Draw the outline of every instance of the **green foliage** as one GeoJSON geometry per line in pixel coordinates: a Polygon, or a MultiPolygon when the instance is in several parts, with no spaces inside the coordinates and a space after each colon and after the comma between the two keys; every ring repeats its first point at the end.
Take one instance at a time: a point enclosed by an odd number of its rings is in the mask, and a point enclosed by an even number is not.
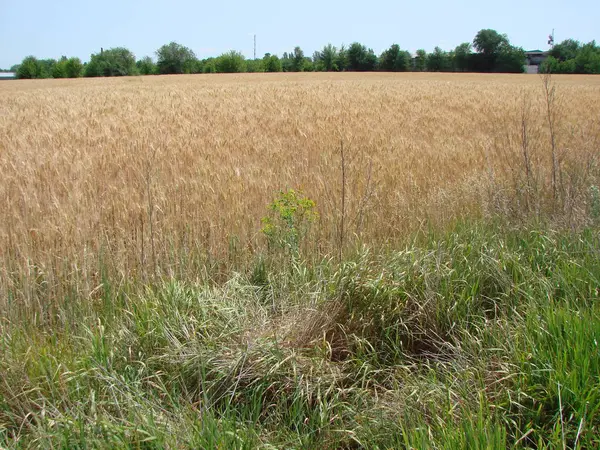
{"type": "Polygon", "coordinates": [[[305,56],[304,61],[302,68],[304,72],[312,72],[316,70],[315,65],[313,61],[310,57],[306,57],[305,56]]]}
{"type": "Polygon", "coordinates": [[[402,51],[398,44],[393,44],[390,48],[384,51],[380,57],[379,62],[380,60],[379,66],[380,70],[392,72],[403,72],[409,70],[411,62],[410,52],[402,51]]]}
{"type": "Polygon", "coordinates": [[[414,62],[414,67],[415,71],[420,72],[425,70],[427,66],[427,61],[428,57],[426,52],[424,49],[421,49],[417,50],[416,55],[414,62]]]}
{"type": "Polygon", "coordinates": [[[296,72],[300,72],[304,71],[305,59],[304,53],[300,47],[296,46],[293,51],[292,58],[292,71],[296,72]]]}
{"type": "MultiPolygon", "coordinates": [[[[91,61],[84,66],[78,58],[72,58],[66,61],[64,56],[59,62],[53,59],[39,60],[32,56],[26,57],[22,64],[11,67],[19,78],[57,78],[85,76],[114,76],[163,73],[209,73],[335,71],[370,71],[378,69],[384,71],[456,71],[522,73],[526,60],[523,48],[511,45],[507,36],[492,29],[482,29],[476,35],[472,43],[463,43],[448,53],[437,46],[429,56],[423,48],[417,51],[415,57],[394,44],[377,57],[372,50],[356,41],[347,48],[328,44],[320,51],[315,51],[312,57],[306,57],[300,47],[295,47],[292,52],[285,52],[282,58],[269,54],[260,60],[246,60],[240,52],[232,51],[218,57],[199,61],[192,50],[173,41],[157,50],[158,63],[154,64],[151,59],[147,57],[135,63],[133,55],[125,48],[114,48],[91,56],[91,61]]],[[[540,67],[540,72],[593,74],[600,73],[600,47],[594,41],[584,44],[572,39],[568,39],[550,49],[550,56],[540,67]]]]}
{"type": "Polygon", "coordinates": [[[148,55],[140,60],[137,61],[136,64],[138,70],[141,75],[153,75],[158,73],[158,69],[157,66],[152,59],[148,55]]]}
{"type": "Polygon", "coordinates": [[[490,58],[495,58],[502,50],[505,46],[510,45],[507,36],[499,33],[495,30],[491,29],[483,29],[478,32],[473,41],[474,49],[490,58]]]}
{"type": "Polygon", "coordinates": [[[600,46],[596,45],[595,41],[583,45],[575,58],[575,73],[590,74],[600,74],[600,46]]]}
{"type": "Polygon", "coordinates": [[[542,65],[540,69],[542,72],[546,72],[562,74],[570,74],[574,73],[581,74],[600,74],[600,47],[593,41],[582,45],[576,40],[568,39],[557,45],[550,51],[550,55],[542,65]]]}
{"type": "Polygon", "coordinates": [[[68,59],[64,56],[58,61],[51,59],[39,60],[32,56],[27,56],[18,67],[16,74],[17,78],[27,79],[42,78],[75,78],[81,76],[81,72],[83,67],[79,58],[72,58],[68,59]]]}
{"type": "Polygon", "coordinates": [[[460,71],[465,71],[469,70],[470,64],[470,59],[472,51],[472,47],[470,43],[466,42],[468,43],[463,43],[457,46],[454,51],[453,58],[454,59],[453,63],[455,70],[460,71]]]}
{"type": "Polygon", "coordinates": [[[67,60],[65,64],[66,76],[68,78],[80,78],[83,74],[83,65],[80,59],[76,57],[72,57],[67,60]]]}
{"type": "Polygon", "coordinates": [[[450,71],[451,69],[452,62],[449,54],[436,46],[433,52],[427,56],[427,60],[426,65],[428,71],[435,72],[441,72],[450,71]]]}
{"type": "Polygon", "coordinates": [[[208,74],[206,73],[215,73],[217,72],[216,65],[216,59],[214,58],[207,58],[207,59],[201,61],[202,73],[208,74]]]}
{"type": "Polygon", "coordinates": [[[560,43],[553,46],[549,53],[553,57],[560,62],[575,59],[581,48],[581,44],[577,41],[572,39],[567,39],[560,43]]]}
{"type": "Polygon", "coordinates": [[[525,51],[521,48],[514,47],[509,45],[500,52],[496,60],[494,71],[505,73],[522,73],[526,62],[525,51]]]}
{"type": "Polygon", "coordinates": [[[60,60],[53,65],[52,70],[52,74],[51,74],[53,78],[67,78],[67,70],[66,65],[67,63],[67,59],[64,55],[60,60]]]}
{"type": "Polygon", "coordinates": [[[216,71],[222,73],[240,73],[246,71],[246,61],[244,56],[239,52],[233,50],[223,54],[217,58],[215,63],[216,67],[216,71]]]}
{"type": "Polygon", "coordinates": [[[344,71],[348,70],[349,64],[348,53],[348,49],[346,49],[345,45],[342,45],[335,55],[335,64],[334,64],[338,71],[344,71]]]}
{"type": "Polygon", "coordinates": [[[272,55],[268,53],[263,57],[262,64],[264,72],[279,72],[283,71],[282,64],[281,60],[275,55],[272,55]]]}
{"type": "Polygon", "coordinates": [[[377,63],[377,58],[372,49],[368,49],[363,45],[357,42],[353,42],[347,50],[348,64],[347,69],[351,71],[372,71],[376,69],[377,63]]]}
{"type": "Polygon", "coordinates": [[[106,50],[102,50],[100,53],[91,55],[90,61],[86,66],[84,76],[89,77],[104,77],[137,75],[138,73],[134,54],[127,49],[122,47],[117,47],[106,50]]]}
{"type": "MultiPolygon", "coordinates": [[[[598,448],[600,441],[600,318],[598,282],[600,278],[599,239],[596,228],[579,232],[504,228],[482,223],[467,223],[446,232],[429,231],[407,239],[407,246],[378,252],[365,250],[340,264],[328,259],[309,264],[296,260],[291,270],[273,268],[278,260],[260,257],[251,280],[232,272],[226,280],[205,285],[194,280],[157,280],[150,284],[103,277],[96,297],[66,298],[58,306],[61,321],[50,328],[40,326],[28,305],[15,303],[4,309],[0,337],[0,446],[5,448],[430,448],[435,449],[598,448]]],[[[313,213],[315,208],[301,193],[282,192],[269,209],[269,217],[285,231],[302,204],[313,213]]]]}
{"type": "Polygon", "coordinates": [[[305,71],[305,67],[307,64],[307,59],[304,55],[304,53],[301,48],[297,46],[291,53],[284,53],[283,57],[281,61],[282,65],[282,70],[286,72],[300,72],[305,71]]]}
{"type": "Polygon", "coordinates": [[[479,31],[474,39],[473,44],[479,54],[471,55],[471,66],[474,71],[489,72],[520,73],[524,72],[524,67],[526,60],[524,51],[522,48],[511,46],[507,36],[491,29],[484,29],[479,31]]]}
{"type": "Polygon", "coordinates": [[[34,79],[42,77],[42,67],[39,61],[33,56],[28,56],[23,59],[16,72],[16,77],[20,79],[34,79]]]}
{"type": "Polygon", "coordinates": [[[170,43],[162,46],[156,51],[158,72],[162,74],[186,74],[193,73],[195,64],[197,60],[196,56],[192,50],[175,42],[170,43]]]}
{"type": "Polygon", "coordinates": [[[305,237],[309,230],[310,226],[318,217],[315,202],[307,197],[305,197],[301,191],[290,189],[287,191],[280,191],[279,196],[268,206],[270,214],[262,219],[263,226],[261,231],[268,239],[270,246],[288,249],[294,254],[298,252],[301,240],[305,237]]]}
{"type": "Polygon", "coordinates": [[[338,65],[339,59],[338,61],[339,56],[337,48],[331,44],[327,44],[321,51],[315,54],[315,61],[319,71],[336,71],[340,70],[338,65]]]}

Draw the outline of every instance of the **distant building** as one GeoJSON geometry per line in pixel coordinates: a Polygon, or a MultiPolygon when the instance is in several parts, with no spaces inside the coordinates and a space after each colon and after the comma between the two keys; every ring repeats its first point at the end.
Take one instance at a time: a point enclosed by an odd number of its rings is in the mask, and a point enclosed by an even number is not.
{"type": "Polygon", "coordinates": [[[525,71],[527,73],[535,74],[539,73],[539,66],[549,57],[549,52],[545,52],[540,50],[525,51],[526,60],[525,71]]]}
{"type": "Polygon", "coordinates": [[[16,78],[16,74],[12,72],[0,72],[0,80],[5,80],[14,79],[16,78]]]}

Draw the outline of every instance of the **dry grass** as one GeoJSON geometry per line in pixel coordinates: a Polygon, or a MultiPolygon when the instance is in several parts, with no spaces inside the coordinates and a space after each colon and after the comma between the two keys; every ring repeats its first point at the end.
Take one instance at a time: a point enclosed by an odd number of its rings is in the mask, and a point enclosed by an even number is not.
{"type": "MultiPolygon", "coordinates": [[[[494,211],[514,213],[522,184],[522,123],[525,116],[528,144],[539,192],[536,210],[542,207],[551,166],[548,125],[541,79],[535,76],[433,74],[262,74],[258,75],[150,77],[117,79],[20,81],[0,84],[0,296],[26,301],[60,295],[75,285],[78,294],[90,295],[101,282],[100,266],[125,279],[142,278],[154,273],[192,278],[202,276],[201,268],[215,261],[234,261],[262,244],[259,221],[276,192],[286,187],[299,188],[316,201],[320,215],[309,250],[329,253],[337,246],[341,185],[339,149],[342,141],[347,155],[347,234],[374,246],[395,240],[426,222],[440,225],[465,215],[477,216],[494,211]]],[[[557,88],[557,147],[565,172],[565,185],[577,175],[578,190],[588,181],[600,141],[600,77],[566,76],[554,78],[557,88]]],[[[579,190],[570,202],[570,218],[586,205],[577,202],[579,190]]]]}

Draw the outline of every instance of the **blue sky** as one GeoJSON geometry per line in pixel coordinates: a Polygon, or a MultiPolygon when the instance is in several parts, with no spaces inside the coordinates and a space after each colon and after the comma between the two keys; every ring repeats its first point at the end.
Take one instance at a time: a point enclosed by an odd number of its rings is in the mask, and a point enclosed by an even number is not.
{"type": "Polygon", "coordinates": [[[7,68],[31,54],[41,58],[57,58],[62,55],[77,56],[85,61],[102,47],[126,46],[139,58],[148,55],[154,57],[155,50],[163,44],[175,41],[192,48],[200,59],[234,49],[251,58],[253,49],[252,36],[257,33],[257,53],[260,57],[266,52],[281,54],[297,45],[301,46],[307,56],[329,42],[337,46],[358,41],[374,49],[378,54],[393,43],[397,43],[404,49],[412,51],[422,48],[430,51],[437,45],[448,51],[462,42],[471,41],[479,29],[492,28],[508,35],[512,43],[527,49],[547,49],[546,38],[554,27],[557,41],[571,37],[581,41],[600,40],[600,0],[508,0],[493,2],[467,0],[451,2],[440,0],[409,2],[388,0],[346,1],[307,0],[294,2],[270,0],[241,1],[145,0],[108,0],[88,2],[84,0],[0,0],[0,68],[7,68]]]}

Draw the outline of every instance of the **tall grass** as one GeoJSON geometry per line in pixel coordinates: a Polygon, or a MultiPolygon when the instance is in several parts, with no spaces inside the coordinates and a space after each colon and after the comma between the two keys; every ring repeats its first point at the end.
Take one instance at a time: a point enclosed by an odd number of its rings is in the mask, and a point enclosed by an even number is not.
{"type": "Polygon", "coordinates": [[[299,263],[291,271],[265,267],[267,284],[257,286],[241,274],[218,288],[192,282],[170,281],[137,291],[115,288],[107,300],[95,308],[65,306],[63,326],[51,329],[37,326],[34,321],[3,320],[1,337],[0,434],[6,447],[156,447],[419,448],[505,448],[509,446],[547,448],[593,448],[598,445],[600,389],[599,237],[597,232],[516,231],[466,223],[447,233],[433,233],[386,255],[361,252],[339,267],[329,259],[308,268],[299,263]]]}
{"type": "Polygon", "coordinates": [[[451,75],[291,75],[20,82],[0,87],[0,213],[0,448],[594,448],[600,446],[600,349],[598,196],[599,86],[597,78],[451,75]],[[267,210],[275,194],[287,188],[302,189],[314,218],[306,228],[261,233],[261,218],[271,212],[275,228],[283,210],[267,210]]]}

